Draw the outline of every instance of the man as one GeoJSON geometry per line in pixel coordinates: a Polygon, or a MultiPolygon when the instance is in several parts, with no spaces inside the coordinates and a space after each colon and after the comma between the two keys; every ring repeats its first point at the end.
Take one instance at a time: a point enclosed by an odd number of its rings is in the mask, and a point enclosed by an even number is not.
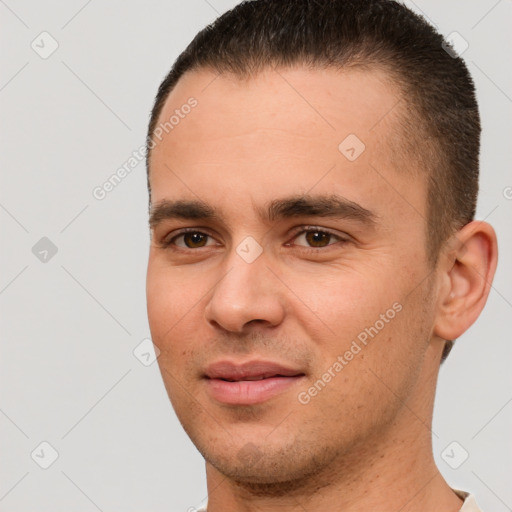
{"type": "Polygon", "coordinates": [[[197,35],[160,86],[152,113],[148,136],[151,244],[147,278],[148,318],[165,386],[181,424],[207,462],[208,512],[255,511],[311,511],[450,512],[479,510],[472,495],[451,488],[438,471],[432,455],[431,422],[438,370],[454,341],[475,321],[486,302],[497,263],[496,235],[490,224],[474,220],[477,191],[480,124],[473,83],[463,62],[432,27],[402,5],[388,0],[257,0],[240,4],[197,35]]]}

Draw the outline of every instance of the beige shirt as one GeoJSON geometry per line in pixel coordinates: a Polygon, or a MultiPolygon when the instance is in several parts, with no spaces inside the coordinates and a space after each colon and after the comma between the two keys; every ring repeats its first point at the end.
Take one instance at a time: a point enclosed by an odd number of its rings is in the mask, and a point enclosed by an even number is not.
{"type": "MultiPolygon", "coordinates": [[[[459,512],[481,512],[481,510],[478,506],[475,500],[474,496],[464,491],[453,489],[456,494],[464,501],[463,505],[459,512]]],[[[207,512],[206,505],[204,507],[196,510],[196,512],[207,512]]],[[[195,509],[190,509],[193,510],[195,509]]]]}
{"type": "Polygon", "coordinates": [[[455,489],[453,489],[456,494],[464,501],[463,505],[459,512],[481,512],[481,510],[478,506],[473,495],[463,491],[455,489]]]}

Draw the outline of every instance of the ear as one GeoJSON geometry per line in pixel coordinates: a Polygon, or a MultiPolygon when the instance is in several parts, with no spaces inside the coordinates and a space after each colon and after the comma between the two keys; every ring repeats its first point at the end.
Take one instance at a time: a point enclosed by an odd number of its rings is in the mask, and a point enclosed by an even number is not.
{"type": "Polygon", "coordinates": [[[496,269],[498,253],[496,233],[490,224],[482,221],[472,221],[459,230],[448,243],[439,262],[439,272],[440,282],[436,320],[434,326],[434,333],[445,340],[454,340],[462,334],[474,323],[481,312],[487,300],[496,269]]]}

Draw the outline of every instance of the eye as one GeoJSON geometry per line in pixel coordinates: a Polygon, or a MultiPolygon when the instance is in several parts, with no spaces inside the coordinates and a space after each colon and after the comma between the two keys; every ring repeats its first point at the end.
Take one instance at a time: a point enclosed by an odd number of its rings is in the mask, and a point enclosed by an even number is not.
{"type": "Polygon", "coordinates": [[[166,247],[173,245],[183,249],[195,249],[213,245],[216,245],[215,242],[211,236],[203,232],[190,230],[191,231],[183,231],[177,234],[171,238],[163,241],[163,245],[166,247]],[[207,243],[209,238],[212,243],[207,243]]]}
{"type": "Polygon", "coordinates": [[[348,242],[348,237],[343,237],[322,229],[314,227],[309,227],[297,233],[294,237],[295,245],[299,245],[311,248],[321,248],[333,245],[338,242],[348,242]],[[306,242],[303,244],[297,243],[297,241],[301,241],[306,242]],[[335,242],[332,242],[333,238],[335,242]]]}

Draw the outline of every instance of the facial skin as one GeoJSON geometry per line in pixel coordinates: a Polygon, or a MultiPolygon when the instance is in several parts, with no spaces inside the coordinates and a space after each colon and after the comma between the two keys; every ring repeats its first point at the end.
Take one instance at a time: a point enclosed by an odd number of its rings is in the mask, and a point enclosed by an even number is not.
{"type": "Polygon", "coordinates": [[[162,352],[158,360],[167,392],[183,427],[206,460],[209,495],[208,511],[243,510],[366,510],[371,506],[385,511],[437,510],[458,511],[461,503],[441,477],[432,459],[430,427],[437,375],[444,339],[455,339],[473,323],[485,303],[496,264],[496,237],[489,224],[470,222],[445,248],[435,269],[427,259],[426,184],[413,169],[407,170],[396,151],[399,93],[383,73],[375,72],[294,69],[268,70],[246,81],[204,70],[186,73],[169,96],[159,120],[163,123],[193,95],[199,104],[156,145],[150,161],[154,221],[147,276],[147,307],[152,339],[162,352]],[[239,364],[256,359],[280,363],[304,374],[281,392],[257,404],[225,404],[213,398],[204,372],[211,363],[226,360],[239,364]],[[271,201],[304,196],[313,201],[335,195],[373,213],[370,220],[356,214],[337,219],[310,213],[266,219],[271,201]],[[298,400],[351,348],[358,336],[383,316],[389,321],[354,355],[306,405],[298,400]],[[163,201],[201,201],[217,212],[214,218],[163,218],[155,213],[163,201]],[[365,143],[365,150],[352,162],[337,147],[351,133],[365,143]],[[262,253],[250,264],[241,257],[236,248],[249,236],[262,247],[262,253]],[[303,229],[314,227],[333,236],[308,234],[303,229]],[[199,234],[175,238],[184,227],[199,234]],[[401,308],[391,320],[385,313],[396,305],[401,308]]]}

